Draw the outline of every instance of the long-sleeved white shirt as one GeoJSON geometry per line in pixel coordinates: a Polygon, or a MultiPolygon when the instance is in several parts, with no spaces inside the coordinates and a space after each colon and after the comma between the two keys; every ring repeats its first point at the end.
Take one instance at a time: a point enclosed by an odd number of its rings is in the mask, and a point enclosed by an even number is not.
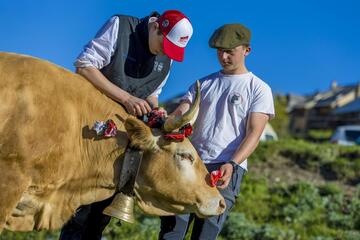
{"type": "MultiPolygon", "coordinates": [[[[83,50],[77,58],[73,65],[76,67],[94,67],[100,69],[104,67],[110,63],[111,57],[113,56],[116,47],[119,28],[119,18],[116,16],[111,17],[97,33],[95,37],[86,45],[85,45],[83,50]]],[[[158,87],[150,96],[158,97],[161,92],[163,87],[167,81],[170,71],[166,77],[163,81],[158,87]]]]}

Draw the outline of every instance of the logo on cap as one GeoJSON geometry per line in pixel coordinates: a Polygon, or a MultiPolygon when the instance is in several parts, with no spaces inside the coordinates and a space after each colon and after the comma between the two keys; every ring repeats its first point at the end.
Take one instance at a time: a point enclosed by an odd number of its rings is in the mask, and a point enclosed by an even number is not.
{"type": "Polygon", "coordinates": [[[181,44],[186,44],[189,38],[189,36],[183,36],[185,37],[181,37],[180,36],[179,41],[181,44]]]}
{"type": "Polygon", "coordinates": [[[167,27],[169,26],[169,20],[165,19],[162,23],[162,27],[166,28],[167,27]]]}

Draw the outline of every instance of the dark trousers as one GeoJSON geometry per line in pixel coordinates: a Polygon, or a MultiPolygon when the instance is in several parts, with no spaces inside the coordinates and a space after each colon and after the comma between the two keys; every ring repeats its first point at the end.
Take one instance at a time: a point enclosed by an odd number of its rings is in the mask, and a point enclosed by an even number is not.
{"type": "Polygon", "coordinates": [[[112,201],[115,196],[99,202],[93,203],[89,205],[85,205],[78,208],[74,216],[65,224],[61,230],[60,240],[100,240],[102,236],[102,232],[110,221],[112,217],[102,214],[102,212],[112,201]]]}
{"type": "MultiPolygon", "coordinates": [[[[161,217],[161,227],[159,235],[159,240],[180,240],[184,239],[188,230],[190,224],[193,220],[194,222],[191,238],[193,240],[201,239],[202,240],[212,240],[216,239],[221,230],[226,219],[229,213],[235,202],[235,200],[238,195],[240,191],[240,186],[242,179],[245,170],[238,166],[237,166],[233,173],[232,178],[227,188],[223,189],[218,189],[224,198],[226,203],[226,209],[224,213],[220,215],[211,217],[204,219],[199,218],[194,214],[187,214],[172,216],[161,217]]],[[[208,164],[207,167],[209,172],[213,171],[218,169],[222,164],[208,164]]]]}

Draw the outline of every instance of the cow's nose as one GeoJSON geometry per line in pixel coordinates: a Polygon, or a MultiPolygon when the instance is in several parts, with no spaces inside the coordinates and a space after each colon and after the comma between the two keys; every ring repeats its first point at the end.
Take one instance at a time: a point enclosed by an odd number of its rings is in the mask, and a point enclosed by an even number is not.
{"type": "Polygon", "coordinates": [[[225,200],[224,199],[220,199],[219,204],[219,214],[221,214],[225,211],[226,205],[225,200]]]}

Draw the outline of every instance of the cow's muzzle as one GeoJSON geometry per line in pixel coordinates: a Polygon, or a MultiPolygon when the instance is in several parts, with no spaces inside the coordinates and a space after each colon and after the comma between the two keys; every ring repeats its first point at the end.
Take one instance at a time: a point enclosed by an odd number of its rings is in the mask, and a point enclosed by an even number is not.
{"type": "Polygon", "coordinates": [[[226,208],[226,204],[224,198],[221,196],[220,198],[216,198],[210,199],[206,205],[202,206],[200,206],[196,212],[196,215],[201,218],[203,218],[211,216],[218,215],[222,214],[225,210],[226,208]]]}

